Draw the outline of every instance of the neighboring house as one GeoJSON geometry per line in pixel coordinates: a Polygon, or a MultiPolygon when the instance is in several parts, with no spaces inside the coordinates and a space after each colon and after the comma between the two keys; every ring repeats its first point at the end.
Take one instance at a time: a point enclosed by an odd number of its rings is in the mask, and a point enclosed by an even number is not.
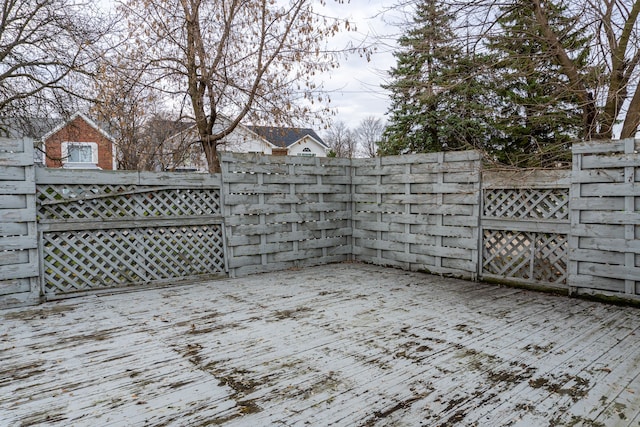
{"type": "Polygon", "coordinates": [[[114,138],[101,128],[93,121],[82,113],[76,113],[67,120],[60,123],[48,132],[36,139],[42,146],[44,165],[51,168],[71,168],[117,170],[116,151],[116,146],[114,138]]]}
{"type": "MultiPolygon", "coordinates": [[[[220,151],[227,151],[243,153],[259,153],[269,155],[289,155],[293,156],[326,157],[329,148],[313,129],[260,126],[247,126],[239,124],[231,134],[226,137],[218,147],[220,151]]],[[[166,144],[167,150],[174,155],[180,151],[181,156],[175,158],[166,169],[173,170],[206,172],[208,170],[201,144],[197,142],[199,138],[194,125],[168,139],[166,144]]],[[[219,130],[214,127],[214,132],[219,130]]]]}
{"type": "Polygon", "coordinates": [[[261,126],[247,126],[248,129],[256,134],[270,143],[273,152],[273,148],[286,148],[287,155],[294,156],[326,157],[329,148],[314,130],[306,128],[289,128],[261,126]]]}
{"type": "Polygon", "coordinates": [[[52,168],[73,168],[113,170],[117,168],[115,139],[84,114],[76,113],[67,120],[31,117],[27,118],[17,118],[3,121],[0,127],[7,136],[33,139],[35,148],[34,153],[34,159],[37,164],[52,168]]]}

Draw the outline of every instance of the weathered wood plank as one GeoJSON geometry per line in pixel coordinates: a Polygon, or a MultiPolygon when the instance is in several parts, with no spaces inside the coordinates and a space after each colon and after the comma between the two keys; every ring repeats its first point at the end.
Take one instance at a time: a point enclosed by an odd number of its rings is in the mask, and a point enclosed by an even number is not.
{"type": "Polygon", "coordinates": [[[306,175],[315,177],[318,176],[326,177],[331,176],[348,176],[347,168],[348,164],[340,165],[333,165],[332,162],[328,162],[320,165],[307,166],[309,165],[295,165],[293,174],[297,176],[302,176],[306,175]]]}
{"type": "Polygon", "coordinates": [[[139,173],[136,171],[111,171],[91,170],[71,169],[49,168],[36,168],[36,182],[39,184],[65,184],[76,183],[102,185],[111,185],[115,184],[126,185],[137,185],[139,182],[139,173]]]}
{"type": "Polygon", "coordinates": [[[630,166],[637,167],[640,162],[640,156],[636,153],[627,154],[621,153],[610,153],[612,154],[600,155],[584,155],[582,161],[582,169],[596,169],[617,168],[630,166]]]}
{"type": "Polygon", "coordinates": [[[221,188],[220,175],[168,172],[160,172],[116,171],[69,169],[36,168],[36,180],[38,184],[47,184],[51,185],[77,183],[97,185],[128,185],[193,188],[221,188]]]}
{"type": "Polygon", "coordinates": [[[0,151],[0,166],[29,166],[33,165],[33,156],[32,152],[16,152],[0,151]]]}
{"type": "Polygon", "coordinates": [[[25,263],[5,265],[0,265],[0,281],[33,277],[37,277],[39,273],[38,264],[37,260],[30,260],[29,262],[25,263]]]}
{"type": "Polygon", "coordinates": [[[278,242],[276,243],[271,243],[255,245],[245,246],[234,246],[234,257],[240,257],[253,255],[260,254],[270,254],[282,252],[290,252],[293,250],[293,246],[292,242],[278,242]]]}
{"type": "Polygon", "coordinates": [[[580,249],[590,249],[603,251],[620,252],[629,252],[637,254],[640,254],[640,240],[634,239],[621,239],[601,238],[581,237],[579,244],[580,249]]]}
{"type": "Polygon", "coordinates": [[[439,193],[461,194],[477,195],[477,190],[473,184],[440,183],[436,184],[411,184],[411,192],[414,193],[441,194],[439,193]]]}
{"type": "Polygon", "coordinates": [[[442,173],[447,175],[451,174],[455,175],[461,172],[466,172],[475,177],[479,170],[479,164],[474,160],[470,161],[460,161],[441,163],[415,163],[411,164],[410,172],[413,174],[421,174],[442,173]]]}
{"type": "Polygon", "coordinates": [[[583,224],[600,224],[623,225],[640,225],[640,212],[616,211],[615,212],[607,211],[596,211],[586,210],[579,213],[580,217],[580,222],[583,224]]]}
{"type": "Polygon", "coordinates": [[[625,233],[624,226],[616,225],[590,224],[577,224],[571,226],[571,234],[576,237],[586,237],[612,239],[625,239],[625,233]]]}
{"type": "Polygon", "coordinates": [[[264,175],[263,182],[265,184],[317,184],[318,180],[316,175],[277,175],[271,174],[269,175],[264,175]]]}
{"type": "Polygon", "coordinates": [[[35,235],[31,236],[14,236],[6,237],[0,236],[0,251],[11,251],[33,249],[38,249],[37,240],[35,235]]]}
{"type": "Polygon", "coordinates": [[[371,160],[365,165],[354,167],[354,183],[369,182],[377,176],[385,176],[399,174],[404,174],[406,170],[406,166],[404,164],[388,165],[378,165],[375,160],[371,160]]]}
{"type": "Polygon", "coordinates": [[[487,217],[482,216],[482,228],[485,229],[511,231],[540,232],[545,233],[568,234],[571,230],[570,224],[566,221],[543,220],[529,219],[511,219],[487,217]]]}
{"type": "Polygon", "coordinates": [[[8,195],[0,194],[0,209],[25,209],[27,206],[27,195],[23,194],[13,195],[8,195]]]}
{"type": "Polygon", "coordinates": [[[24,167],[12,166],[0,166],[0,181],[23,181],[26,179],[25,175],[25,171],[24,167]]]}
{"type": "Polygon", "coordinates": [[[2,181],[0,189],[1,194],[8,195],[30,194],[31,195],[35,194],[35,185],[33,182],[25,181],[2,181]]]}
{"type": "Polygon", "coordinates": [[[472,205],[448,204],[441,204],[423,203],[421,204],[411,204],[410,213],[421,214],[448,215],[474,216],[477,221],[476,206],[472,205]]]}
{"type": "Polygon", "coordinates": [[[0,295],[6,298],[5,296],[13,294],[29,294],[30,290],[30,283],[29,279],[18,279],[14,280],[0,280],[0,295]]]}
{"type": "Polygon", "coordinates": [[[33,142],[28,139],[18,138],[14,138],[0,137],[0,153],[7,152],[27,152],[29,149],[28,145],[33,146],[33,142]]]}
{"type": "Polygon", "coordinates": [[[15,251],[11,251],[3,252],[0,258],[0,265],[20,264],[29,263],[29,250],[17,250],[15,251]]]}
{"type": "Polygon", "coordinates": [[[595,211],[599,210],[614,211],[624,210],[625,205],[624,203],[624,199],[619,197],[583,197],[579,198],[574,198],[570,200],[570,208],[575,214],[579,213],[576,211],[587,210],[595,211]]]}
{"type": "Polygon", "coordinates": [[[599,291],[605,291],[610,292],[614,295],[620,296],[620,293],[623,293],[625,288],[625,281],[621,279],[617,279],[606,277],[597,277],[590,274],[577,274],[568,276],[570,283],[579,283],[582,285],[576,288],[575,292],[578,294],[595,294],[599,291]]]}
{"type": "Polygon", "coordinates": [[[482,174],[482,187],[486,189],[498,189],[503,188],[507,189],[516,188],[568,188],[571,181],[571,170],[560,170],[556,169],[548,170],[533,169],[531,170],[485,170],[482,174]]]}
{"type": "Polygon", "coordinates": [[[421,225],[411,224],[411,233],[418,233],[445,237],[474,238],[474,230],[466,227],[442,226],[421,225]]]}
{"type": "Polygon", "coordinates": [[[481,176],[479,169],[471,172],[447,172],[443,174],[443,182],[446,183],[477,184],[480,184],[481,176]]]}
{"type": "Polygon", "coordinates": [[[323,236],[321,230],[308,230],[306,230],[272,233],[265,236],[267,243],[288,242],[301,241],[311,239],[319,239],[323,236]]]}
{"type": "Polygon", "coordinates": [[[584,170],[574,171],[571,174],[571,181],[574,183],[619,183],[624,182],[624,168],[609,168],[607,169],[584,170]]]}
{"type": "Polygon", "coordinates": [[[580,262],[602,263],[618,265],[624,265],[625,261],[625,254],[617,251],[610,251],[588,248],[572,248],[570,252],[572,260],[580,262]]]}
{"type": "MultiPolygon", "coordinates": [[[[173,172],[152,172],[142,171],[138,173],[138,181],[137,185],[144,186],[161,186],[189,188],[221,188],[221,174],[195,173],[173,172]]],[[[125,171],[117,171],[118,174],[125,171]]]]}
{"type": "Polygon", "coordinates": [[[365,214],[355,213],[353,219],[356,223],[354,230],[360,230],[383,231],[387,231],[404,232],[404,225],[400,224],[385,222],[377,221],[374,214],[365,214]]]}
{"type": "Polygon", "coordinates": [[[63,221],[57,220],[51,221],[42,219],[39,223],[39,230],[45,232],[54,232],[91,229],[96,230],[147,228],[158,227],[183,227],[209,225],[219,225],[223,223],[222,215],[203,215],[195,216],[139,217],[128,218],[106,219],[99,218],[91,219],[72,219],[63,221]]]}
{"type": "Polygon", "coordinates": [[[263,214],[286,213],[291,213],[293,209],[296,205],[281,203],[283,204],[277,204],[272,203],[268,204],[235,204],[230,207],[230,215],[258,215],[263,214]]]}
{"type": "Polygon", "coordinates": [[[640,276],[640,267],[636,267],[620,265],[610,265],[591,262],[580,262],[578,264],[578,274],[589,274],[593,276],[626,280],[637,281],[640,276]]]}
{"type": "Polygon", "coordinates": [[[381,185],[396,184],[407,184],[428,183],[432,184],[437,182],[438,178],[437,174],[397,174],[393,175],[383,175],[381,178],[381,185]]]}
{"type": "MultiPolygon", "coordinates": [[[[0,221],[0,236],[8,236],[25,235],[29,234],[29,222],[12,222],[0,221]]],[[[0,213],[2,212],[0,209],[0,213]]]]}
{"type": "Polygon", "coordinates": [[[395,156],[384,156],[380,158],[380,165],[401,165],[417,163],[437,163],[440,159],[440,153],[424,153],[420,154],[399,155],[395,156]]]}
{"type": "MultiPolygon", "coordinates": [[[[270,235],[275,233],[290,232],[292,227],[292,223],[278,224],[259,224],[259,218],[255,217],[258,219],[252,224],[249,223],[230,227],[234,236],[247,235],[245,236],[254,235],[262,235],[260,234],[270,235]]],[[[326,226],[329,227],[333,227],[333,224],[329,222],[326,226]]],[[[226,224],[229,228],[230,225],[228,220],[226,224]]]]}
{"type": "Polygon", "coordinates": [[[640,185],[633,183],[590,183],[581,185],[581,197],[601,197],[622,196],[620,197],[628,196],[632,196],[636,197],[640,196],[640,185]]]}
{"type": "Polygon", "coordinates": [[[0,222],[32,222],[36,220],[36,214],[35,209],[29,208],[22,209],[0,209],[0,222]]]}
{"type": "Polygon", "coordinates": [[[573,144],[572,149],[573,154],[581,154],[604,153],[617,152],[624,151],[626,140],[621,140],[619,141],[592,141],[573,144]]]}
{"type": "Polygon", "coordinates": [[[410,252],[415,254],[426,255],[437,257],[454,258],[462,260],[471,261],[472,252],[469,250],[458,248],[440,246],[432,245],[412,244],[410,247],[410,252]]]}

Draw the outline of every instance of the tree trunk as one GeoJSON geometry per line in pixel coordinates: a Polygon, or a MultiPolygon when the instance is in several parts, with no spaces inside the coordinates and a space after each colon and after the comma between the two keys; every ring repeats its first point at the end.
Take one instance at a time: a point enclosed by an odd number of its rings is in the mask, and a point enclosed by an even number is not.
{"type": "Polygon", "coordinates": [[[219,155],[217,148],[217,144],[214,142],[206,142],[204,139],[202,142],[203,149],[208,163],[209,173],[214,174],[221,173],[221,169],[219,155]]]}
{"type": "Polygon", "coordinates": [[[633,138],[637,132],[638,128],[640,124],[640,88],[636,88],[636,90],[629,106],[624,122],[620,137],[622,139],[629,138],[633,138]]]}
{"type": "Polygon", "coordinates": [[[595,100],[592,94],[586,88],[578,69],[567,53],[558,36],[551,27],[541,3],[541,0],[532,0],[536,19],[542,30],[544,39],[548,44],[562,71],[568,79],[570,88],[575,94],[579,101],[582,110],[583,126],[583,131],[582,138],[586,140],[591,140],[596,133],[598,120],[597,110],[595,100]]]}

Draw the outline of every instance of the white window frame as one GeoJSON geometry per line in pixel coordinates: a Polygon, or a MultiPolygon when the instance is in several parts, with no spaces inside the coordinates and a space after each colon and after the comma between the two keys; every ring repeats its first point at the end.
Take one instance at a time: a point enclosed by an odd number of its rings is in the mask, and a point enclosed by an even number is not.
{"type": "Polygon", "coordinates": [[[63,142],[61,147],[62,155],[62,162],[64,168],[97,168],[98,162],[98,147],[97,143],[93,142],[63,142]],[[91,147],[91,162],[69,162],[69,148],[74,147],[74,146],[83,147],[91,147]]]}
{"type": "Polygon", "coordinates": [[[307,157],[315,157],[316,155],[316,154],[312,152],[312,150],[308,147],[304,147],[302,151],[298,153],[298,156],[307,157]]]}

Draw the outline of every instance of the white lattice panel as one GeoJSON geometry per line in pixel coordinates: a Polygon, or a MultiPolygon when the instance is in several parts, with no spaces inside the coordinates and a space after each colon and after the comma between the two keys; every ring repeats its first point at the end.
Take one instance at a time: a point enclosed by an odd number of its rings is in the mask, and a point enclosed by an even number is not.
{"type": "Polygon", "coordinates": [[[483,174],[483,213],[481,221],[483,239],[482,250],[482,276],[494,279],[558,287],[565,287],[567,282],[569,217],[570,212],[569,181],[568,171],[520,170],[516,171],[489,171],[483,174]]]}
{"type": "Polygon", "coordinates": [[[510,231],[484,230],[483,257],[483,273],[510,279],[517,279],[537,283],[566,284],[567,272],[567,260],[568,250],[567,239],[565,235],[541,233],[510,231]]]}
{"type": "Polygon", "coordinates": [[[137,183],[133,182],[130,174],[107,174],[71,171],[46,172],[37,187],[38,215],[42,232],[43,262],[43,287],[47,298],[59,297],[69,293],[161,282],[165,283],[198,276],[221,274],[226,271],[220,198],[220,186],[209,176],[196,176],[157,174],[148,174],[137,183]],[[167,187],[168,181],[175,184],[167,187]]]}
{"type": "Polygon", "coordinates": [[[139,284],[174,278],[188,277],[207,274],[224,273],[224,256],[222,244],[222,227],[218,225],[209,226],[137,228],[121,230],[109,230],[54,232],[44,234],[44,247],[45,293],[50,295],[139,284]]]}
{"type": "Polygon", "coordinates": [[[133,186],[99,185],[47,185],[38,187],[37,195],[39,203],[39,211],[40,219],[52,220],[67,219],[141,217],[152,217],[198,215],[215,215],[220,213],[220,201],[219,192],[208,189],[170,189],[136,188],[133,186]]]}
{"type": "Polygon", "coordinates": [[[557,189],[519,189],[487,189],[484,193],[484,216],[492,217],[515,218],[520,218],[568,220],[569,214],[569,188],[557,189]]]}

